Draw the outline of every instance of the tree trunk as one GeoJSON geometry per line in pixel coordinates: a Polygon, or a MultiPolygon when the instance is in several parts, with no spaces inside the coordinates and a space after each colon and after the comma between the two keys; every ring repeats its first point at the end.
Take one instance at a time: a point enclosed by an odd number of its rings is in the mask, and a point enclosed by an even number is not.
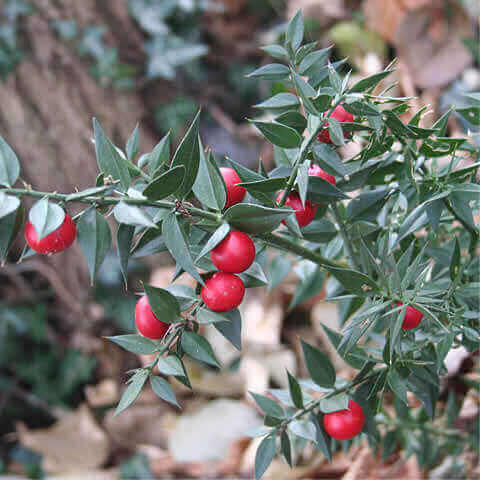
{"type": "MultiPolygon", "coordinates": [[[[78,55],[74,47],[58,37],[50,25],[54,20],[74,19],[80,32],[85,26],[106,25],[106,42],[117,47],[129,56],[128,61],[142,62],[142,37],[128,14],[126,1],[107,2],[94,0],[30,0],[36,11],[23,19],[22,38],[25,42],[27,54],[22,62],[0,87],[0,133],[17,153],[22,166],[21,178],[38,190],[65,192],[80,190],[93,185],[97,174],[91,119],[97,117],[108,135],[118,144],[123,145],[138,121],[145,117],[146,113],[141,96],[135,91],[118,90],[102,86],[88,73],[88,65],[78,55]]],[[[61,283],[71,295],[60,295],[60,300],[78,317],[88,293],[86,264],[77,245],[69,251],[43,260],[54,267],[61,283]]],[[[143,125],[141,140],[142,151],[150,151],[154,143],[154,133],[143,125]]]]}

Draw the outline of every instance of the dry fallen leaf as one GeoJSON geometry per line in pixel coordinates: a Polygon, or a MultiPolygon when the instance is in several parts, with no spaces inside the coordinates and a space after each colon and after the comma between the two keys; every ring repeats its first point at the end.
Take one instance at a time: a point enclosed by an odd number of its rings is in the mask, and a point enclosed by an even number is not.
{"type": "Polygon", "coordinates": [[[101,466],[106,460],[109,454],[109,440],[106,434],[97,423],[89,409],[86,405],[82,405],[76,410],[67,414],[51,427],[44,429],[30,430],[22,424],[17,425],[17,430],[20,443],[42,455],[42,468],[49,473],[72,473],[93,470],[101,466]]]}

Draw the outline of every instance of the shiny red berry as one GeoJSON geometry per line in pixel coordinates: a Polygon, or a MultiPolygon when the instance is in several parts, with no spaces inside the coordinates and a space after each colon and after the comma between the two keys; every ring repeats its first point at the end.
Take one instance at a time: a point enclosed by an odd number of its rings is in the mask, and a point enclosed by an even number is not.
{"type": "Polygon", "coordinates": [[[166,333],[170,325],[161,321],[160,321],[153,312],[146,295],[144,295],[137,302],[135,310],[135,322],[139,333],[145,337],[152,339],[161,339],[166,333]]]}
{"type": "Polygon", "coordinates": [[[246,233],[238,231],[230,231],[223,241],[219,244],[211,251],[210,256],[213,263],[220,271],[231,273],[240,273],[248,269],[252,264],[255,258],[255,247],[253,241],[246,233]]]}
{"type": "MultiPolygon", "coordinates": [[[[404,320],[401,328],[404,330],[410,330],[418,326],[421,322],[423,317],[423,313],[422,313],[415,308],[411,306],[407,306],[406,308],[404,320]]],[[[404,304],[401,302],[397,302],[398,307],[404,304]]]]}
{"type": "MultiPolygon", "coordinates": [[[[315,217],[316,212],[316,208],[314,204],[310,201],[306,201],[303,207],[299,194],[293,191],[286,200],[285,205],[290,207],[295,210],[297,220],[300,227],[303,227],[307,225],[312,222],[315,217]]],[[[279,202],[283,194],[283,191],[277,195],[276,201],[279,202]]]]}
{"type": "MultiPolygon", "coordinates": [[[[343,106],[339,104],[334,110],[331,115],[331,117],[339,121],[340,123],[345,122],[354,122],[354,117],[351,113],[347,112],[343,106]]],[[[328,120],[324,125],[324,129],[318,134],[317,138],[320,142],[329,144],[333,143],[331,140],[329,131],[328,126],[329,125],[328,120]]],[[[347,138],[349,133],[345,132],[343,137],[347,138]]]]}
{"type": "Polygon", "coordinates": [[[220,171],[226,185],[227,193],[227,198],[225,208],[229,208],[231,206],[241,202],[246,194],[246,189],[236,184],[243,182],[242,181],[237,173],[233,168],[225,167],[221,167],[220,171]]]}
{"type": "Polygon", "coordinates": [[[229,311],[239,306],[243,299],[245,291],[245,288],[242,280],[237,276],[230,273],[217,272],[207,280],[201,290],[201,297],[207,307],[214,311],[229,311]]]}
{"type": "Polygon", "coordinates": [[[338,440],[347,440],[352,438],[359,434],[362,430],[365,422],[365,416],[362,409],[358,403],[353,400],[349,400],[348,409],[325,414],[323,418],[323,424],[328,434],[332,437],[338,440]]]}
{"type": "Polygon", "coordinates": [[[309,168],[308,173],[309,176],[314,176],[319,177],[323,179],[336,186],[336,180],[334,176],[329,174],[323,170],[320,166],[314,164],[309,168]]]}
{"type": "Polygon", "coordinates": [[[25,238],[28,245],[39,254],[46,254],[57,253],[68,249],[73,243],[76,237],[76,227],[73,221],[69,215],[65,213],[65,217],[63,223],[56,230],[39,240],[34,226],[30,221],[26,223],[25,232],[25,238]]]}

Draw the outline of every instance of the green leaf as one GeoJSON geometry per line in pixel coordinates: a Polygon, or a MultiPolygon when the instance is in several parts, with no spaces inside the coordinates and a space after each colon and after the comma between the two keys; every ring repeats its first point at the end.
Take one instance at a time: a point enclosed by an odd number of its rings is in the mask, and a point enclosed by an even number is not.
{"type": "Polygon", "coordinates": [[[182,334],[181,341],[182,349],[191,357],[195,359],[216,367],[221,367],[215,357],[210,343],[203,337],[192,331],[186,331],[182,334]]]}
{"type": "Polygon", "coordinates": [[[301,62],[299,67],[299,71],[300,75],[309,77],[313,70],[318,70],[319,67],[324,67],[325,63],[332,48],[333,47],[329,47],[324,49],[319,50],[309,53],[301,62]]]}
{"type": "Polygon", "coordinates": [[[471,228],[474,230],[477,230],[474,220],[472,210],[469,205],[468,201],[463,200],[460,195],[454,192],[447,198],[449,198],[452,208],[454,211],[456,216],[467,224],[471,228]]]}
{"type": "Polygon", "coordinates": [[[262,78],[268,80],[282,80],[288,77],[290,73],[289,68],[282,64],[269,64],[261,67],[245,76],[248,78],[262,78]]]}
{"type": "Polygon", "coordinates": [[[292,73],[292,78],[297,92],[301,99],[306,111],[314,115],[319,115],[312,100],[313,97],[315,97],[316,93],[315,89],[308,83],[299,75],[295,73],[292,73]]]}
{"type": "Polygon", "coordinates": [[[251,121],[258,128],[268,141],[269,141],[273,144],[283,148],[294,148],[299,147],[302,142],[302,138],[296,130],[280,123],[276,123],[257,121],[251,121]]]}
{"type": "MultiPolygon", "coordinates": [[[[297,111],[287,111],[276,117],[275,118],[275,122],[283,124],[291,128],[296,130],[301,136],[307,127],[307,121],[305,117],[297,111]]],[[[291,166],[289,160],[285,165],[291,166]]],[[[275,146],[275,149],[278,149],[280,147],[275,146]]]]}
{"type": "Polygon", "coordinates": [[[214,327],[238,350],[241,351],[241,332],[242,322],[240,313],[238,309],[234,309],[223,313],[223,315],[227,321],[214,323],[214,327]]]}
{"type": "Polygon", "coordinates": [[[407,396],[407,389],[406,385],[404,381],[397,372],[396,370],[390,370],[388,374],[387,380],[390,387],[397,397],[404,403],[408,405],[407,399],[406,394],[407,396]]]}
{"type": "Polygon", "coordinates": [[[157,228],[156,224],[153,221],[152,217],[143,209],[135,205],[129,204],[125,201],[121,201],[113,208],[113,213],[116,220],[121,224],[131,225],[135,226],[157,228]]]}
{"type": "MultiPolygon", "coordinates": [[[[62,224],[65,218],[65,211],[58,205],[49,202],[47,198],[43,198],[34,204],[29,213],[29,220],[34,226],[37,234],[37,238],[40,240],[59,228],[62,224]]],[[[14,203],[11,200],[10,203],[14,203]]]]}
{"type": "Polygon", "coordinates": [[[327,398],[322,398],[319,404],[319,408],[322,413],[329,413],[348,409],[349,397],[345,393],[341,393],[327,398]]]}
{"type": "Polygon", "coordinates": [[[175,355],[169,355],[166,357],[159,357],[157,361],[157,367],[160,373],[164,375],[170,375],[178,377],[185,377],[185,370],[180,359],[175,355]]]}
{"type": "Polygon", "coordinates": [[[268,435],[263,439],[258,448],[256,453],[254,471],[255,469],[255,480],[260,480],[260,479],[268,468],[276,454],[276,444],[274,435],[268,435]]]}
{"type": "Polygon", "coordinates": [[[7,187],[11,187],[15,183],[18,178],[20,171],[20,165],[17,156],[13,150],[0,135],[0,184],[7,187]]]}
{"type": "Polygon", "coordinates": [[[355,270],[344,268],[327,266],[326,268],[341,284],[346,290],[358,295],[364,295],[367,291],[369,295],[380,290],[375,281],[363,273],[355,270]]]}
{"type": "Polygon", "coordinates": [[[274,58],[282,60],[286,60],[288,57],[288,53],[285,48],[279,45],[267,45],[259,48],[264,51],[274,58]]]}
{"type": "Polygon", "coordinates": [[[352,199],[348,204],[346,213],[349,220],[352,220],[362,216],[365,213],[369,214],[375,205],[375,212],[380,210],[386,201],[390,193],[390,188],[377,188],[379,189],[364,192],[352,199]]]}
{"type": "Polygon", "coordinates": [[[376,85],[386,77],[391,74],[395,70],[386,70],[382,72],[372,75],[361,80],[355,83],[349,90],[349,92],[362,92],[376,86],[376,85]]]}
{"type": "Polygon", "coordinates": [[[162,227],[162,232],[165,243],[169,251],[178,264],[180,266],[189,274],[203,285],[204,283],[197,271],[194,264],[191,253],[175,213],[171,213],[164,219],[162,227]]]}
{"type": "Polygon", "coordinates": [[[230,231],[230,227],[228,223],[223,223],[210,237],[206,243],[197,257],[195,261],[196,262],[208,253],[223,241],[230,231]]]}
{"type": "Polygon", "coordinates": [[[155,287],[145,284],[143,284],[144,289],[147,296],[151,308],[156,317],[163,322],[169,324],[178,322],[180,320],[180,306],[175,296],[171,293],[164,289],[155,287]]]}
{"type": "Polygon", "coordinates": [[[270,281],[268,285],[268,289],[271,290],[275,289],[287,276],[291,269],[291,262],[286,258],[282,255],[277,255],[271,262],[268,268],[268,274],[270,281]]]}
{"type": "Polygon", "coordinates": [[[173,390],[168,381],[161,377],[157,376],[150,376],[150,382],[152,389],[157,396],[170,403],[180,408],[181,408],[177,401],[173,390]]]}
{"type": "Polygon", "coordinates": [[[270,178],[256,181],[252,182],[242,182],[240,185],[247,189],[249,191],[267,193],[275,192],[284,187],[286,182],[286,178],[280,177],[278,178],[270,178]]]}
{"type": "Polygon", "coordinates": [[[126,146],[126,151],[128,160],[133,161],[137,154],[139,149],[139,139],[138,135],[139,129],[139,125],[137,122],[137,124],[131,135],[128,140],[126,146]]]}
{"type": "Polygon", "coordinates": [[[197,311],[196,320],[194,320],[200,324],[211,324],[219,322],[225,322],[229,320],[224,316],[225,315],[210,310],[206,308],[201,308],[197,311]]]}
{"type": "Polygon", "coordinates": [[[305,239],[317,243],[327,243],[333,239],[337,234],[338,232],[333,223],[326,219],[313,220],[308,226],[302,228],[302,234],[305,239]]]}
{"type": "Polygon", "coordinates": [[[456,108],[455,111],[463,117],[466,121],[475,126],[480,126],[480,107],[478,106],[473,106],[475,107],[461,108],[456,108]]]}
{"type": "Polygon", "coordinates": [[[300,420],[294,420],[288,424],[288,429],[297,436],[314,442],[316,441],[316,428],[314,424],[310,421],[300,420]]]}
{"type": "Polygon", "coordinates": [[[177,192],[183,182],[185,175],[185,167],[182,165],[172,168],[163,174],[154,179],[151,183],[149,183],[142,193],[150,200],[155,201],[163,199],[177,192]]]}
{"type": "Polygon", "coordinates": [[[140,335],[134,334],[126,334],[128,335],[113,336],[105,337],[109,340],[115,343],[124,349],[131,352],[144,355],[151,354],[155,353],[158,349],[157,344],[151,340],[140,335]]]}
{"type": "Polygon", "coordinates": [[[308,170],[309,172],[309,166],[308,162],[303,162],[299,167],[297,172],[296,183],[298,187],[300,199],[301,199],[302,205],[305,205],[306,198],[307,194],[309,179],[308,170]]]}
{"type": "Polygon", "coordinates": [[[342,146],[345,144],[345,140],[343,130],[341,125],[339,121],[332,117],[330,117],[328,121],[328,127],[331,139],[334,144],[338,146],[342,146]]]}
{"type": "Polygon", "coordinates": [[[264,413],[271,416],[275,418],[279,418],[280,419],[285,418],[285,413],[282,407],[276,402],[268,397],[250,392],[249,393],[254,399],[257,404],[264,413]]]}
{"type": "Polygon", "coordinates": [[[340,76],[332,64],[329,63],[327,66],[328,70],[328,75],[331,87],[338,93],[342,93],[342,80],[340,76]]]}
{"type": "Polygon", "coordinates": [[[185,173],[183,182],[177,193],[179,197],[183,198],[189,194],[196,179],[199,167],[200,157],[200,149],[198,137],[200,113],[200,110],[195,117],[189,129],[182,140],[176,151],[172,160],[171,166],[174,167],[182,165],[185,169],[185,173]]]}
{"type": "Polygon", "coordinates": [[[335,370],[330,361],[327,355],[322,352],[315,347],[301,340],[301,343],[307,369],[313,381],[318,385],[322,387],[333,387],[335,382],[336,376],[335,370]]]}
{"type": "Polygon", "coordinates": [[[21,228],[23,225],[25,213],[23,206],[20,205],[20,208],[5,216],[1,214],[2,208],[1,206],[2,202],[2,195],[0,192],[0,260],[5,261],[7,256],[7,254],[21,228]]]}
{"type": "Polygon", "coordinates": [[[107,176],[111,176],[115,180],[119,180],[121,189],[125,191],[130,187],[130,175],[128,170],[127,163],[124,158],[120,155],[116,148],[104,133],[100,124],[94,117],[93,121],[96,156],[99,169],[102,172],[107,176]]]}
{"type": "Polygon", "coordinates": [[[115,417],[131,405],[136,400],[142,389],[148,377],[148,371],[143,369],[138,371],[129,381],[130,382],[127,388],[124,392],[116,409],[114,415],[115,417]]]}
{"type": "Polygon", "coordinates": [[[344,192],[324,179],[316,176],[311,176],[309,179],[307,199],[316,203],[330,203],[334,201],[349,198],[344,192]]]}
{"type": "Polygon", "coordinates": [[[281,434],[281,452],[289,466],[292,468],[293,466],[292,458],[291,445],[290,441],[289,436],[286,430],[284,430],[281,434]]]}
{"type": "Polygon", "coordinates": [[[359,116],[367,116],[372,117],[381,115],[381,112],[376,108],[370,104],[356,101],[351,103],[345,103],[344,106],[345,110],[346,110],[354,115],[359,116]]]}
{"type": "Polygon", "coordinates": [[[244,203],[231,206],[225,213],[224,218],[231,226],[247,233],[259,234],[273,231],[278,227],[282,220],[284,220],[292,213],[292,209],[269,208],[258,205],[244,203]]]}
{"type": "Polygon", "coordinates": [[[203,205],[214,210],[220,211],[224,208],[226,200],[226,188],[225,183],[211,151],[209,151],[208,155],[204,155],[203,148],[200,148],[200,161],[198,175],[193,186],[193,192],[203,205]]]}
{"type": "Polygon", "coordinates": [[[300,46],[303,40],[304,32],[304,27],[301,8],[296,14],[290,21],[287,27],[286,36],[286,43],[291,49],[294,54],[300,46]]]}
{"type": "Polygon", "coordinates": [[[125,285],[127,285],[128,279],[128,265],[130,254],[131,247],[135,231],[135,228],[132,226],[124,224],[120,224],[117,231],[117,248],[122,274],[124,279],[125,285]]]}
{"type": "Polygon", "coordinates": [[[334,149],[329,145],[320,143],[316,143],[313,147],[312,151],[315,159],[322,169],[333,175],[346,176],[348,172],[342,161],[340,157],[334,149]]]}
{"type": "Polygon", "coordinates": [[[296,288],[294,297],[292,299],[288,308],[291,310],[301,303],[317,295],[323,288],[325,281],[325,274],[319,266],[308,260],[303,260],[295,267],[295,271],[300,278],[296,288]]]}
{"type": "Polygon", "coordinates": [[[455,237],[455,243],[453,251],[449,269],[450,277],[452,281],[456,279],[458,275],[460,270],[461,258],[460,246],[457,237],[455,237]]]}
{"type": "Polygon", "coordinates": [[[152,152],[148,156],[149,175],[153,177],[155,172],[158,171],[161,166],[167,164],[169,160],[170,156],[170,130],[160,141],[155,147],[152,152]]]}
{"type": "Polygon", "coordinates": [[[166,251],[167,249],[161,233],[158,228],[151,228],[146,230],[140,237],[133,247],[131,251],[131,256],[135,258],[139,258],[150,255],[166,251]]]}
{"type": "Polygon", "coordinates": [[[185,311],[189,309],[197,300],[194,290],[190,287],[185,285],[177,284],[171,284],[165,289],[175,296],[180,306],[180,311],[185,311]]]}
{"type": "MultiPolygon", "coordinates": [[[[0,191],[0,219],[8,216],[17,210],[21,203],[19,198],[13,196],[7,195],[0,191]]],[[[37,233],[38,236],[38,230],[37,233]]]]}
{"type": "Polygon", "coordinates": [[[254,105],[254,108],[263,109],[282,109],[291,108],[293,109],[299,106],[299,101],[297,96],[291,93],[281,92],[259,104],[254,105]]]}
{"type": "Polygon", "coordinates": [[[315,426],[316,430],[316,435],[315,444],[318,449],[323,453],[329,462],[331,462],[331,442],[330,438],[325,431],[323,427],[319,421],[318,417],[312,413],[310,416],[310,419],[315,426]]]}
{"type": "Polygon", "coordinates": [[[109,226],[104,217],[96,211],[94,207],[89,207],[81,216],[77,224],[77,231],[78,241],[81,248],[87,261],[91,282],[93,283],[99,269],[102,264],[111,245],[111,234],[109,226]]]}
{"type": "Polygon", "coordinates": [[[392,132],[392,133],[398,137],[415,137],[415,135],[409,128],[409,127],[404,124],[394,112],[390,111],[384,111],[383,113],[385,116],[385,122],[392,132]]]}
{"type": "Polygon", "coordinates": [[[425,204],[420,204],[406,217],[401,226],[399,230],[398,235],[397,243],[412,233],[424,227],[428,222],[428,217],[425,208],[425,204]]]}
{"type": "Polygon", "coordinates": [[[293,403],[298,409],[304,409],[303,402],[303,397],[301,388],[299,384],[295,378],[287,371],[289,386],[289,390],[291,399],[293,403]]]}

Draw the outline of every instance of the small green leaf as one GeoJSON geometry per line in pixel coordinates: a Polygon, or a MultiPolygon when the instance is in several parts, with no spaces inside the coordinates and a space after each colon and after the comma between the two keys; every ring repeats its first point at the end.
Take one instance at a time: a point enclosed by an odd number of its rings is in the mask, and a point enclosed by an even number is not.
{"type": "Polygon", "coordinates": [[[250,392],[249,393],[254,399],[257,404],[264,413],[271,416],[275,418],[279,418],[280,419],[285,418],[285,412],[281,406],[276,402],[268,397],[250,392]]]}
{"type": "Polygon", "coordinates": [[[195,117],[190,127],[178,147],[175,153],[171,164],[172,168],[178,166],[184,166],[185,170],[183,183],[177,193],[179,197],[183,198],[189,194],[196,179],[199,167],[200,157],[200,149],[198,137],[200,113],[200,110],[195,117]]]}
{"type": "Polygon", "coordinates": [[[175,355],[169,355],[166,357],[159,357],[157,361],[157,367],[160,373],[164,375],[170,375],[178,377],[185,377],[185,370],[180,359],[175,355]]]}
{"type": "Polygon", "coordinates": [[[139,129],[139,125],[137,124],[131,135],[128,140],[126,146],[126,151],[128,160],[133,161],[137,154],[139,149],[139,139],[138,135],[139,129]]]}
{"type": "Polygon", "coordinates": [[[328,126],[330,137],[333,143],[338,146],[342,146],[345,144],[345,140],[343,130],[341,125],[339,121],[332,117],[330,117],[328,121],[328,126]]]}
{"type": "Polygon", "coordinates": [[[311,421],[299,420],[295,420],[289,423],[288,428],[292,433],[299,437],[315,442],[316,440],[316,430],[315,426],[311,421]]]}
{"type": "Polygon", "coordinates": [[[230,231],[230,227],[228,223],[224,223],[214,232],[208,240],[197,257],[195,261],[197,261],[208,253],[223,241],[230,231]]]}
{"type": "Polygon", "coordinates": [[[151,228],[157,228],[156,224],[153,221],[152,217],[145,210],[138,206],[129,204],[125,201],[121,201],[114,207],[113,212],[115,219],[121,224],[131,225],[136,226],[151,228]]]}
{"type": "Polygon", "coordinates": [[[397,397],[404,403],[408,405],[406,394],[407,394],[407,389],[406,385],[404,381],[397,372],[396,370],[391,370],[388,374],[387,380],[390,387],[397,397]]]}
{"type": "Polygon", "coordinates": [[[189,274],[203,285],[204,283],[197,271],[194,264],[190,250],[179,224],[175,213],[171,213],[164,219],[162,227],[162,232],[165,243],[169,251],[178,264],[180,266],[189,274]]]}
{"type": "Polygon", "coordinates": [[[334,149],[329,145],[320,143],[316,143],[313,147],[312,151],[315,158],[318,164],[326,171],[331,174],[338,175],[343,177],[348,174],[348,172],[342,161],[340,157],[334,149]]]}
{"type": "Polygon", "coordinates": [[[286,43],[288,47],[290,47],[292,52],[295,53],[298,49],[303,41],[304,31],[304,27],[301,8],[296,14],[290,21],[287,27],[286,36],[286,43]]]}
{"type": "Polygon", "coordinates": [[[269,80],[282,80],[288,77],[290,73],[289,68],[282,64],[269,64],[261,67],[245,76],[248,78],[261,78],[269,80]]]}
{"type": "Polygon", "coordinates": [[[315,426],[316,430],[316,435],[315,444],[318,449],[323,453],[329,462],[332,462],[331,455],[331,440],[325,431],[323,427],[319,421],[318,417],[312,413],[310,416],[310,419],[315,426]]]}
{"type": "Polygon", "coordinates": [[[210,324],[220,322],[224,322],[228,321],[228,318],[221,314],[210,310],[206,308],[200,308],[197,312],[196,318],[196,322],[200,324],[210,324]]]}
{"type": "Polygon", "coordinates": [[[147,186],[142,193],[150,200],[155,201],[163,199],[177,192],[183,182],[185,175],[185,167],[182,165],[170,169],[163,174],[157,177],[150,183],[147,186]]]}
{"type": "Polygon", "coordinates": [[[89,270],[91,282],[93,283],[99,269],[102,264],[111,245],[111,234],[109,226],[104,217],[96,211],[94,207],[89,207],[81,216],[77,224],[77,234],[79,244],[86,258],[89,270]]]}
{"type": "Polygon", "coordinates": [[[17,156],[13,150],[0,135],[0,184],[7,187],[11,187],[15,183],[18,178],[20,171],[20,165],[17,156]]]}
{"type": "Polygon", "coordinates": [[[376,86],[376,85],[386,77],[391,74],[395,70],[385,70],[385,71],[372,75],[361,80],[355,83],[349,90],[349,92],[362,92],[376,86]]]}
{"type": "Polygon", "coordinates": [[[325,267],[342,285],[346,290],[358,295],[363,295],[366,293],[371,294],[380,290],[375,281],[363,273],[361,272],[349,269],[337,267],[331,267],[329,266],[325,267]]]}
{"type": "Polygon", "coordinates": [[[297,96],[291,93],[283,92],[277,94],[261,103],[253,106],[254,108],[263,109],[270,109],[274,110],[279,109],[293,109],[299,106],[299,101],[297,96]]]}
{"type": "Polygon", "coordinates": [[[339,200],[349,198],[344,192],[324,179],[316,176],[311,176],[309,179],[308,188],[307,199],[316,203],[330,203],[339,200]]]}
{"type": "Polygon", "coordinates": [[[345,110],[346,110],[354,115],[359,116],[370,116],[368,117],[376,116],[380,116],[381,112],[375,107],[367,103],[355,101],[357,102],[345,103],[344,106],[345,110]]]}
{"type": "Polygon", "coordinates": [[[286,430],[284,430],[281,434],[281,452],[289,466],[292,468],[293,464],[292,459],[291,445],[290,441],[289,436],[286,430]]]}
{"type": "Polygon", "coordinates": [[[124,349],[131,352],[144,355],[151,354],[155,353],[158,349],[157,345],[151,340],[140,335],[134,334],[128,334],[126,335],[114,336],[106,337],[106,338],[122,347],[124,349]]]}
{"type": "Polygon", "coordinates": [[[126,161],[121,156],[114,145],[112,143],[105,135],[101,126],[94,117],[93,122],[95,142],[96,157],[99,168],[106,176],[110,176],[115,180],[119,180],[122,190],[125,191],[130,187],[130,176],[126,161]]]}
{"type": "Polygon", "coordinates": [[[169,324],[178,322],[180,319],[180,307],[176,297],[166,290],[145,284],[143,286],[151,308],[156,317],[163,322],[169,324]]]}
{"type": "Polygon", "coordinates": [[[302,229],[302,236],[307,240],[317,243],[327,243],[333,239],[338,233],[338,232],[333,223],[328,220],[323,218],[324,219],[315,220],[308,225],[302,229]]]}
{"type": "Polygon", "coordinates": [[[275,289],[287,276],[291,269],[291,262],[286,258],[282,255],[277,255],[271,262],[268,268],[268,274],[270,281],[268,285],[268,289],[271,290],[275,289]]]}
{"type": "Polygon", "coordinates": [[[158,171],[161,166],[167,164],[169,160],[170,156],[170,132],[168,132],[160,141],[155,147],[152,152],[148,156],[149,175],[153,177],[155,172],[158,171]]]}
{"type": "Polygon", "coordinates": [[[136,400],[142,389],[148,377],[148,371],[143,369],[138,371],[129,381],[129,385],[123,394],[117,407],[115,411],[114,416],[116,416],[130,406],[136,400]]]}
{"type": "Polygon", "coordinates": [[[182,334],[181,343],[182,348],[190,357],[208,364],[220,368],[220,365],[215,357],[210,343],[203,337],[192,331],[187,331],[182,334]]]}
{"type": "Polygon", "coordinates": [[[2,202],[2,195],[0,192],[0,260],[5,261],[9,250],[13,243],[23,224],[24,220],[25,212],[24,208],[20,204],[20,208],[5,216],[1,214],[2,208],[1,206],[2,202]]]}
{"type": "Polygon", "coordinates": [[[456,216],[468,225],[472,230],[477,230],[473,216],[472,210],[468,202],[463,199],[460,194],[454,192],[447,198],[449,198],[452,208],[454,211],[456,216]]]}
{"type": "Polygon", "coordinates": [[[293,403],[298,409],[303,409],[303,397],[301,388],[296,379],[287,371],[289,386],[290,395],[293,403]]]}
{"type": "Polygon", "coordinates": [[[237,350],[241,351],[242,344],[241,343],[241,334],[242,322],[240,313],[238,309],[234,309],[223,313],[223,315],[227,321],[221,322],[215,322],[214,326],[237,350]]]}
{"type": "Polygon", "coordinates": [[[280,123],[276,123],[257,121],[251,121],[258,128],[268,141],[269,141],[273,144],[283,148],[294,148],[299,147],[302,142],[302,138],[298,132],[292,128],[280,123]]]}
{"type": "Polygon", "coordinates": [[[244,203],[237,204],[229,208],[225,213],[224,218],[231,226],[247,233],[260,234],[270,232],[276,229],[282,221],[292,214],[291,209],[269,208],[258,205],[244,203]]]}
{"type": "Polygon", "coordinates": [[[175,296],[180,306],[180,310],[185,311],[189,309],[198,300],[193,289],[189,286],[178,284],[172,284],[165,288],[170,293],[175,296]]]}
{"type": "MultiPolygon", "coordinates": [[[[40,240],[59,228],[62,224],[65,218],[65,211],[58,205],[49,202],[47,198],[43,198],[34,204],[29,213],[29,220],[35,228],[38,240],[40,240]]],[[[10,208],[12,208],[16,202],[9,200],[10,208]]],[[[12,199],[12,197],[7,197],[7,199],[12,199]]],[[[11,213],[13,209],[7,212],[11,213]]],[[[19,201],[16,208],[19,206],[19,201]]]]}
{"type": "Polygon", "coordinates": [[[128,265],[130,254],[131,247],[135,231],[135,228],[132,226],[124,224],[120,224],[117,231],[117,248],[122,274],[124,279],[125,285],[127,285],[128,277],[128,265]]]}
{"type": "Polygon", "coordinates": [[[306,161],[299,166],[297,174],[296,183],[298,186],[299,194],[302,204],[305,205],[306,198],[308,189],[309,177],[308,173],[309,169],[309,165],[306,161]]]}
{"type": "Polygon", "coordinates": [[[330,47],[323,49],[319,50],[309,53],[301,62],[299,68],[299,74],[305,76],[309,77],[313,70],[318,70],[319,67],[324,67],[327,59],[332,47],[330,47]]]}
{"type": "MultiPolygon", "coordinates": [[[[307,121],[305,117],[297,111],[287,111],[276,117],[275,118],[275,122],[283,124],[289,127],[295,129],[301,136],[307,127],[307,121]]],[[[290,162],[286,162],[287,165],[290,166],[290,162]]],[[[275,146],[275,150],[279,148],[278,146],[275,146]]]]}
{"type": "Polygon", "coordinates": [[[161,377],[157,376],[150,376],[150,382],[152,389],[157,396],[170,403],[180,408],[181,408],[177,401],[173,390],[168,381],[161,377]]]}
{"type": "Polygon", "coordinates": [[[331,87],[338,93],[342,93],[342,80],[340,76],[332,64],[329,63],[327,66],[328,70],[328,75],[331,87]]]}
{"type": "Polygon", "coordinates": [[[288,57],[288,53],[285,48],[279,45],[267,45],[259,48],[264,51],[274,58],[282,60],[286,60],[288,57]]]}
{"type": "MultiPolygon", "coordinates": [[[[20,205],[20,199],[16,197],[0,192],[0,219],[6,217],[16,211],[20,205]]],[[[38,231],[37,234],[38,236],[38,231]]]]}
{"type": "Polygon", "coordinates": [[[322,387],[331,387],[334,385],[336,376],[335,370],[330,361],[327,355],[322,352],[315,347],[301,340],[301,343],[307,369],[313,381],[318,385],[322,387]]]}
{"type": "Polygon", "coordinates": [[[268,468],[276,454],[276,444],[274,435],[268,435],[263,439],[258,448],[256,453],[254,471],[255,469],[255,480],[260,480],[263,475],[268,468]]]}
{"type": "Polygon", "coordinates": [[[322,398],[319,405],[319,408],[322,413],[329,413],[348,409],[349,398],[347,394],[341,393],[327,398],[322,398]]]}

